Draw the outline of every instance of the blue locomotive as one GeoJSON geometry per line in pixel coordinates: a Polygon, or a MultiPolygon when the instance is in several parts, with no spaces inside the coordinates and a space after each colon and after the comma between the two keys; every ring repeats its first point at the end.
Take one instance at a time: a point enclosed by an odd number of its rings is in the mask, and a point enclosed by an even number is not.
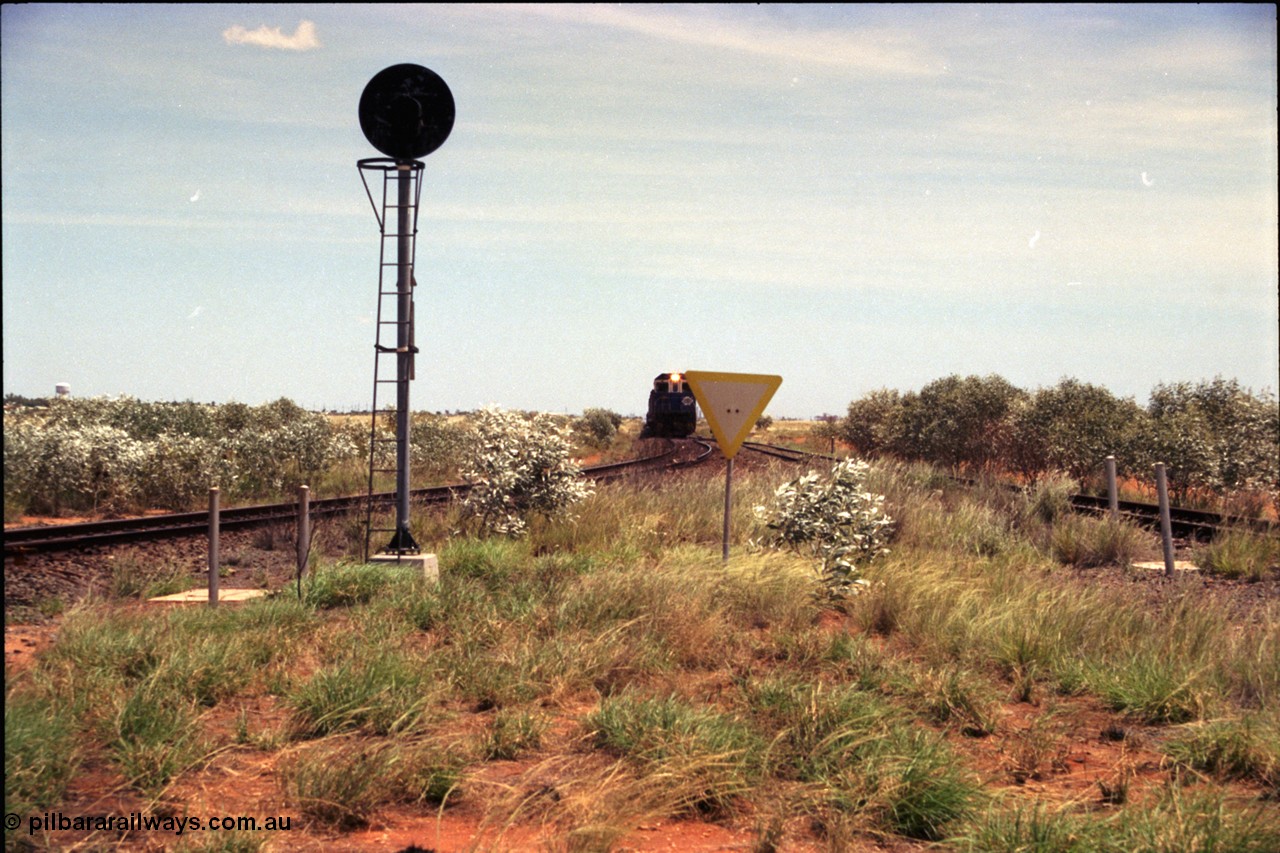
{"type": "Polygon", "coordinates": [[[649,396],[648,409],[644,426],[640,438],[659,437],[686,437],[696,431],[697,409],[695,399],[686,379],[680,372],[660,373],[654,380],[649,396]]]}

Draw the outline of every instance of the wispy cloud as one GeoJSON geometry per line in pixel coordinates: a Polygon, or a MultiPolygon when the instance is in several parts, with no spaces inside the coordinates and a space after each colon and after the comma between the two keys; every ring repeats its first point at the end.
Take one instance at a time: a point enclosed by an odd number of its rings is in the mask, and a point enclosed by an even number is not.
{"type": "Polygon", "coordinates": [[[947,62],[932,47],[906,30],[872,27],[831,30],[786,27],[761,21],[745,21],[736,16],[698,7],[659,8],[604,5],[522,5],[504,8],[504,15],[514,10],[527,15],[641,35],[659,41],[687,44],[697,48],[731,51],[785,61],[823,65],[867,76],[918,77],[939,75],[947,62]]]}
{"type": "Polygon", "coordinates": [[[275,49],[302,51],[318,48],[321,44],[317,36],[315,24],[308,20],[302,20],[293,35],[287,35],[282,32],[280,27],[270,27],[263,25],[254,30],[250,30],[240,25],[234,25],[223,31],[223,38],[229,44],[243,44],[275,49]]]}

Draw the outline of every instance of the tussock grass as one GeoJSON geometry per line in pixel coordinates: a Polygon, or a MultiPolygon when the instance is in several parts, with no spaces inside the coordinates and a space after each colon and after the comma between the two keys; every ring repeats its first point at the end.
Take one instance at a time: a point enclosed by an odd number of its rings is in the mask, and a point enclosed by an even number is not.
{"type": "Polygon", "coordinates": [[[1280,571],[1280,539],[1258,535],[1248,531],[1230,530],[1216,534],[1210,543],[1195,550],[1193,557],[1195,563],[1203,569],[1228,578],[1243,578],[1255,581],[1261,580],[1280,571]]]}
{"type": "Polygon", "coordinates": [[[391,738],[372,742],[348,738],[330,738],[310,745],[289,757],[279,770],[285,792],[306,818],[324,827],[336,829],[351,829],[366,825],[381,806],[397,803],[442,803],[455,793],[461,782],[461,756],[451,755],[439,745],[428,741],[391,738]]]}
{"type": "Polygon", "coordinates": [[[5,742],[5,813],[27,814],[45,810],[61,800],[68,781],[81,760],[81,749],[72,736],[74,729],[74,720],[69,708],[58,703],[49,697],[27,692],[6,693],[4,716],[5,742]]]}
{"type": "Polygon", "coordinates": [[[1280,716],[1273,712],[1246,714],[1240,717],[1205,721],[1187,726],[1167,745],[1168,756],[1195,770],[1210,773],[1222,779],[1246,779],[1258,782],[1269,789],[1273,799],[1280,795],[1280,716]]]}
{"type": "Polygon", "coordinates": [[[1280,819],[1273,808],[1264,804],[1241,808],[1229,804],[1223,791],[1211,789],[1185,789],[1174,786],[1153,804],[1131,804],[1108,815],[1096,816],[1067,807],[1019,806],[993,809],[975,823],[972,828],[952,840],[957,849],[979,853],[1149,853],[1168,851],[1232,851],[1236,853],[1266,853],[1280,848],[1280,819]]]}
{"type": "Polygon", "coordinates": [[[110,754],[127,782],[144,794],[156,795],[180,773],[190,767],[204,754],[205,746],[198,723],[199,713],[194,701],[157,677],[151,676],[138,683],[133,690],[118,700],[108,729],[110,754]]]}
{"type": "Polygon", "coordinates": [[[1150,550],[1149,535],[1131,523],[1078,516],[1067,516],[1056,521],[1049,535],[1051,553],[1062,563],[1079,568],[1092,568],[1108,565],[1130,566],[1143,552],[1150,550]]]}
{"type": "MultiPolygon", "coordinates": [[[[1226,784],[1275,792],[1280,753],[1274,709],[1280,702],[1280,604],[1263,602],[1246,614],[1199,595],[1138,596],[1134,584],[1098,585],[1053,543],[1084,540],[1103,528],[1065,514],[1056,484],[1026,496],[993,487],[962,489],[928,467],[887,464],[873,469],[871,483],[898,522],[889,557],[865,569],[870,586],[834,612],[823,608],[816,568],[803,557],[746,547],[760,533],[752,510],[795,470],[747,467],[735,477],[733,558],[720,561],[723,476],[695,474],[668,485],[612,482],[579,506],[579,520],[535,521],[524,540],[480,539],[450,534],[448,513],[416,522],[438,533],[442,580],[429,584],[410,570],[348,562],[318,566],[300,603],[290,594],[231,608],[146,611],[92,601],[63,614],[56,644],[6,685],[6,798],[14,811],[57,808],[85,756],[102,756],[141,796],[155,797],[236,742],[275,756],[280,791],[321,834],[366,825],[391,804],[434,812],[464,797],[494,831],[530,821],[553,829],[559,850],[608,850],[638,826],[677,817],[757,824],[759,849],[785,849],[800,824],[834,850],[896,837],[973,850],[1262,850],[1276,837],[1266,814],[1227,796],[1226,784]],[[990,796],[970,758],[993,743],[1007,755],[997,774],[1014,782],[1055,773],[1061,747],[1052,720],[1082,693],[1161,733],[1153,742],[1169,756],[1164,793],[1116,791],[1106,809],[1014,807],[990,796]],[[1046,707],[1031,725],[1013,729],[1001,706],[1033,701],[1046,707]],[[251,731],[250,708],[278,708],[262,732],[251,731]],[[500,782],[484,766],[490,761],[516,762],[500,782]]],[[[1106,560],[1123,565],[1123,547],[1106,560]]]]}
{"type": "Polygon", "coordinates": [[[641,762],[644,775],[655,783],[667,786],[684,813],[719,814],[731,810],[734,799],[748,791],[759,776],[758,757],[763,744],[751,728],[731,715],[695,707],[680,697],[648,697],[626,694],[604,701],[599,709],[583,721],[597,747],[641,762]]]}

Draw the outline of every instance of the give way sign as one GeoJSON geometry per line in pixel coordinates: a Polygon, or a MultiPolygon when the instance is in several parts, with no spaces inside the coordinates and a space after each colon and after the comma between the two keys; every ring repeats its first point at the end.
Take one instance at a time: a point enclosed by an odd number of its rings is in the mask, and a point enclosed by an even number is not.
{"type": "Polygon", "coordinates": [[[727,459],[732,459],[763,412],[782,381],[782,376],[701,371],[686,371],[685,376],[722,452],[727,459]]]}

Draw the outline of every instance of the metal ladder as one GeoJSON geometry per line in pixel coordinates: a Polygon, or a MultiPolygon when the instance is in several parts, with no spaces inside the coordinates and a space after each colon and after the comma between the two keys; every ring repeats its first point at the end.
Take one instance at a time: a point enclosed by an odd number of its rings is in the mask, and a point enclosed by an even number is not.
{"type": "Polygon", "coordinates": [[[370,421],[368,484],[365,520],[364,557],[367,561],[371,554],[371,541],[375,534],[397,534],[395,526],[375,526],[376,484],[378,474],[397,474],[396,463],[400,442],[409,440],[409,436],[395,436],[396,400],[406,398],[407,382],[413,378],[413,356],[417,351],[413,335],[412,293],[417,281],[410,270],[409,285],[410,312],[408,321],[399,321],[398,302],[406,293],[401,289],[397,246],[402,235],[399,230],[399,182],[401,174],[407,169],[411,183],[409,191],[410,258],[415,257],[418,207],[421,189],[422,162],[400,163],[381,158],[359,162],[362,178],[379,226],[380,238],[378,294],[375,325],[375,359],[370,421]],[[404,350],[400,347],[401,333],[405,324],[410,356],[409,374],[401,381],[397,361],[404,350]],[[374,200],[367,175],[368,171],[382,171],[380,204],[374,200]],[[390,419],[393,425],[391,437],[379,429],[379,417],[390,419]],[[391,386],[391,400],[380,407],[379,399],[387,397],[382,386],[391,386]]]}

